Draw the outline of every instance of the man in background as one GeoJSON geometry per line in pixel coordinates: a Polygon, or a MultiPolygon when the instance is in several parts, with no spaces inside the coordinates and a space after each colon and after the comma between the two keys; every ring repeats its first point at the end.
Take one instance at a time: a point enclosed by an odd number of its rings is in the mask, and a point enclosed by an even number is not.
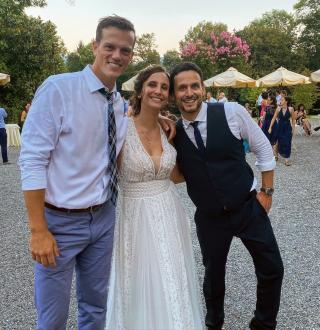
{"type": "Polygon", "coordinates": [[[5,119],[7,116],[7,114],[4,108],[0,108],[0,139],[1,153],[4,166],[5,164],[9,164],[8,160],[7,147],[7,135],[5,125],[5,119]]]}

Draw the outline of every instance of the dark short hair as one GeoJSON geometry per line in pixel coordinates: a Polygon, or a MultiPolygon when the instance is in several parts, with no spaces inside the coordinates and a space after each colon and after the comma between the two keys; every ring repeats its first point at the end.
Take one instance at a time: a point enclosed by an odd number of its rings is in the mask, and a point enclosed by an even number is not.
{"type": "Polygon", "coordinates": [[[291,97],[287,96],[284,97],[287,103],[288,108],[290,106],[292,106],[292,101],[291,97]]]}
{"type": "Polygon", "coordinates": [[[149,78],[152,74],[157,73],[165,73],[169,80],[169,75],[163,67],[159,65],[151,65],[153,66],[149,66],[140,72],[137,77],[134,84],[134,93],[131,99],[130,99],[132,104],[133,114],[136,115],[140,113],[141,109],[141,94],[143,86],[143,85],[149,78]]]}
{"type": "Polygon", "coordinates": [[[266,100],[268,97],[268,92],[262,92],[261,96],[262,98],[262,99],[266,100]]]}
{"type": "Polygon", "coordinates": [[[269,96],[268,96],[271,101],[272,99],[272,105],[275,107],[277,107],[277,102],[276,98],[274,94],[269,94],[269,96]]]}
{"type": "Polygon", "coordinates": [[[202,71],[199,66],[192,62],[182,62],[173,67],[173,68],[170,73],[170,94],[173,94],[174,90],[174,81],[176,76],[180,73],[186,71],[194,71],[199,74],[202,83],[203,81],[203,75],[202,71]]]}
{"type": "Polygon", "coordinates": [[[96,30],[96,42],[98,43],[101,41],[102,37],[102,33],[103,29],[110,27],[114,27],[124,31],[132,31],[134,34],[136,40],[136,38],[135,29],[133,24],[130,21],[123,17],[115,15],[110,16],[104,17],[100,19],[96,30]]]}

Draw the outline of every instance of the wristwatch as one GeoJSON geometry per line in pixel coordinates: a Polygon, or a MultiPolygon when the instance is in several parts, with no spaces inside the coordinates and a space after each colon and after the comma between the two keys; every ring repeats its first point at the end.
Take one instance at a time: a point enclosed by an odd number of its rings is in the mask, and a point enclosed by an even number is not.
{"type": "Polygon", "coordinates": [[[262,192],[269,196],[272,196],[274,192],[274,188],[270,187],[265,187],[267,188],[261,187],[260,190],[262,192]]]}

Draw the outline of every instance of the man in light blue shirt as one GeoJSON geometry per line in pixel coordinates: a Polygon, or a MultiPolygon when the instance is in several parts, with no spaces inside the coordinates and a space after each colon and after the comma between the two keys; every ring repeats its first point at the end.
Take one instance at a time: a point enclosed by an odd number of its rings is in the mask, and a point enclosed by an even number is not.
{"type": "Polygon", "coordinates": [[[218,101],[214,98],[213,97],[211,92],[207,92],[206,97],[206,101],[204,102],[209,103],[214,103],[218,101]]]}
{"type": "Polygon", "coordinates": [[[93,66],[88,66],[81,72],[67,73],[49,77],[39,88],[32,103],[22,134],[22,145],[19,163],[31,234],[30,247],[32,257],[35,261],[35,301],[37,312],[37,330],[65,329],[67,323],[71,284],[74,268],[77,274],[78,329],[95,330],[104,329],[109,278],[113,241],[116,196],[114,171],[115,157],[119,153],[126,134],[127,119],[124,115],[124,105],[120,95],[116,90],[116,79],[124,72],[131,60],[136,37],[133,24],[124,18],[117,16],[108,16],[99,21],[93,46],[95,58],[93,66]]]}
{"type": "Polygon", "coordinates": [[[3,164],[9,164],[8,160],[7,149],[7,135],[5,126],[5,122],[4,120],[7,116],[5,109],[0,107],[0,143],[1,151],[3,162],[3,164]]]}

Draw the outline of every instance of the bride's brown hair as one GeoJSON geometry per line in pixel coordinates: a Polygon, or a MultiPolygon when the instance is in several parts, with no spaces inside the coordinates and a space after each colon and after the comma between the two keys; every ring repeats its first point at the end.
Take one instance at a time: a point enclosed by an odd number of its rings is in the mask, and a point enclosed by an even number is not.
{"type": "Polygon", "coordinates": [[[133,113],[134,116],[139,114],[141,110],[141,94],[144,82],[153,74],[156,73],[165,73],[169,80],[169,75],[163,67],[159,65],[153,65],[146,68],[139,73],[135,81],[134,86],[134,93],[131,99],[130,100],[132,105],[133,113]]]}

